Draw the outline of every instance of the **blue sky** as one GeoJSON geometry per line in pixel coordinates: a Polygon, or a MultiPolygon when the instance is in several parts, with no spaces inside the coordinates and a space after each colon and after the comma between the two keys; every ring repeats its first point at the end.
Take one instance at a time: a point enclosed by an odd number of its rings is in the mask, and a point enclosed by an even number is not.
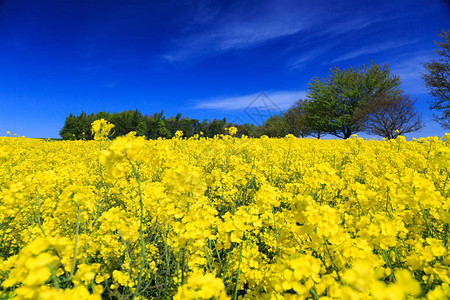
{"type": "Polygon", "coordinates": [[[394,74],[399,75],[404,92],[417,99],[417,107],[422,113],[427,126],[420,132],[409,136],[443,135],[445,131],[432,121],[427,102],[430,98],[423,85],[420,72],[425,72],[421,64],[431,57],[435,48],[434,41],[441,30],[450,28],[450,6],[442,0],[379,1],[165,1],[159,0],[95,1],[0,0],[0,135],[4,135],[7,130],[28,137],[57,137],[67,115],[102,111],[115,112],[138,109],[145,115],[164,110],[166,117],[179,113],[193,118],[206,119],[227,117],[228,121],[245,122],[260,122],[261,116],[255,117],[254,110],[264,113],[287,109],[298,98],[304,98],[311,78],[327,76],[331,67],[338,66],[342,68],[367,64],[372,60],[376,63],[387,63],[394,74]]]}

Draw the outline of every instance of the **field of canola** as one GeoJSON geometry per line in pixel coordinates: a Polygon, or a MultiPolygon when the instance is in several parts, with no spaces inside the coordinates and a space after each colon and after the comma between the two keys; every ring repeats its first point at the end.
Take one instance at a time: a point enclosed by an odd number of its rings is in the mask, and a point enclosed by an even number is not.
{"type": "Polygon", "coordinates": [[[450,216],[450,135],[407,141],[402,137],[389,141],[368,141],[356,137],[346,140],[297,139],[292,136],[280,139],[233,138],[230,134],[210,139],[198,137],[183,139],[181,134],[170,140],[147,141],[132,134],[114,140],[80,141],[53,141],[6,137],[0,138],[0,298],[35,299],[151,299],[398,299],[411,298],[450,299],[450,258],[447,251],[450,216]]]}

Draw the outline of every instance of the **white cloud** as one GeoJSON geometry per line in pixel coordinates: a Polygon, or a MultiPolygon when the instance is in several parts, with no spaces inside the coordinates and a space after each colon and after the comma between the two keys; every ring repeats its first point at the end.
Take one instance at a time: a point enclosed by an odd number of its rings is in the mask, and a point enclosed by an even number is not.
{"type": "MultiPolygon", "coordinates": [[[[174,41],[173,49],[163,55],[165,59],[172,62],[192,58],[206,54],[213,54],[222,53],[232,50],[253,47],[275,39],[290,36],[299,32],[312,22],[313,18],[312,14],[305,13],[308,10],[296,9],[285,10],[285,5],[275,2],[270,2],[258,6],[257,10],[253,6],[247,7],[242,5],[216,18],[205,28],[194,32],[174,41]]],[[[198,19],[194,15],[193,19],[198,19]]]]}
{"type": "Polygon", "coordinates": [[[349,52],[346,54],[336,58],[331,62],[333,63],[343,61],[351,59],[365,55],[377,53],[384,51],[402,47],[415,43],[417,41],[408,41],[404,40],[406,41],[387,41],[380,44],[372,45],[364,47],[362,47],[356,50],[349,52]]]}
{"type": "Polygon", "coordinates": [[[104,86],[107,88],[113,88],[118,85],[119,82],[115,81],[113,81],[106,83],[104,86]]]}
{"type": "Polygon", "coordinates": [[[400,76],[401,86],[405,93],[410,94],[426,94],[427,92],[424,86],[422,77],[420,73],[425,73],[425,69],[423,63],[430,60],[429,56],[423,53],[416,53],[416,55],[403,58],[402,60],[392,63],[390,68],[392,73],[400,76]]]}
{"type": "Polygon", "coordinates": [[[382,12],[374,12],[375,14],[368,17],[362,17],[360,16],[346,20],[331,24],[327,29],[323,30],[320,34],[327,35],[336,36],[348,33],[352,31],[364,29],[375,24],[382,22],[386,22],[394,18],[387,16],[382,12]]]}
{"type": "Polygon", "coordinates": [[[287,65],[288,69],[291,70],[302,70],[303,68],[321,55],[327,52],[334,45],[330,44],[327,44],[313,50],[307,51],[305,52],[301,55],[290,61],[287,65]]]}
{"type": "MultiPolygon", "coordinates": [[[[337,45],[340,41],[335,37],[347,35],[352,32],[363,30],[382,22],[391,21],[397,17],[385,15],[385,10],[349,17],[348,11],[339,3],[332,4],[320,1],[271,0],[259,2],[257,6],[248,2],[239,2],[224,9],[213,8],[199,9],[198,12],[194,11],[191,17],[192,24],[196,24],[183,33],[181,37],[171,40],[168,46],[171,48],[159,57],[169,62],[177,62],[212,55],[216,55],[235,50],[257,47],[279,39],[294,37],[284,53],[294,58],[296,50],[300,54],[297,58],[291,59],[287,64],[288,69],[302,69],[310,62],[337,45]],[[313,43],[318,37],[321,44],[313,43]]],[[[374,45],[352,51],[333,60],[335,62],[405,46],[411,43],[407,41],[389,41],[382,44],[374,45]]]]}
{"type": "Polygon", "coordinates": [[[306,91],[273,91],[275,92],[257,93],[240,96],[216,98],[200,101],[195,106],[196,109],[212,109],[233,111],[234,110],[243,110],[257,106],[264,106],[263,109],[270,110],[284,110],[288,108],[297,100],[306,96],[306,91]]]}

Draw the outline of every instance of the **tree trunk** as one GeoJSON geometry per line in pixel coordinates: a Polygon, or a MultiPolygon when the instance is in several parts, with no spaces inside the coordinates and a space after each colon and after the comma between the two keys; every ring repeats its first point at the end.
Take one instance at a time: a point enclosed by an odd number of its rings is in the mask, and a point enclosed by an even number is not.
{"type": "Polygon", "coordinates": [[[348,127],[344,127],[343,129],[344,139],[346,139],[350,138],[352,133],[350,129],[348,127]]]}

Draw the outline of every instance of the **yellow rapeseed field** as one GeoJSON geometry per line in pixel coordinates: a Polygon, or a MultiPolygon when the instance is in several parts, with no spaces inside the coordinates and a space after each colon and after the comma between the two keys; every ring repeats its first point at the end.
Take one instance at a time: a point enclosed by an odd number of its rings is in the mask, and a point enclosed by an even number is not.
{"type": "Polygon", "coordinates": [[[180,131],[172,140],[146,140],[131,133],[111,141],[106,138],[111,127],[103,120],[92,124],[97,141],[55,141],[8,137],[0,138],[0,298],[37,299],[98,299],[102,298],[139,299],[387,299],[421,298],[445,299],[450,297],[450,258],[447,253],[450,217],[450,135],[406,141],[403,137],[388,141],[363,140],[355,136],[347,140],[298,139],[290,135],[282,139],[233,137],[236,128],[229,128],[229,134],[211,139],[199,137],[184,139],[180,131]]]}

